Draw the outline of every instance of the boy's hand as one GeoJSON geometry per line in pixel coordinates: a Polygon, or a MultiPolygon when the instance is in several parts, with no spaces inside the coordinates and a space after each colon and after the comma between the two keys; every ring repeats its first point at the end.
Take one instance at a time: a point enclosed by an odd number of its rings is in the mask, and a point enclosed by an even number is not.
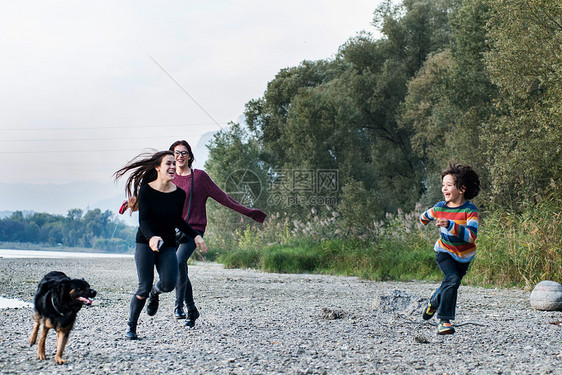
{"type": "Polygon", "coordinates": [[[436,226],[442,227],[446,227],[445,228],[449,226],[449,221],[448,219],[440,218],[436,220],[436,226]]]}

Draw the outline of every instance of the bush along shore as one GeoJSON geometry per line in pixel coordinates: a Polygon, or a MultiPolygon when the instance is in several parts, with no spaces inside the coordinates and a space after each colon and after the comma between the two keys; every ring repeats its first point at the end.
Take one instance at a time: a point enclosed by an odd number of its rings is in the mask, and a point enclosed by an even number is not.
{"type": "MultiPolygon", "coordinates": [[[[229,236],[211,227],[207,237],[214,254],[210,255],[229,267],[241,267],[254,268],[269,272],[297,273],[302,272],[355,276],[373,280],[418,280],[437,281],[441,275],[435,263],[433,247],[439,232],[432,224],[425,227],[418,222],[419,207],[415,212],[405,214],[401,212],[395,215],[387,214],[385,220],[363,227],[361,233],[352,233],[336,212],[328,216],[312,215],[304,221],[296,219],[290,220],[286,215],[273,215],[262,225],[249,225],[243,230],[237,230],[229,236]]],[[[562,281],[562,237],[561,214],[554,205],[545,204],[529,209],[520,215],[499,212],[482,214],[477,241],[478,251],[467,275],[463,280],[464,284],[492,287],[517,287],[529,289],[542,280],[562,281]]]]}
{"type": "Polygon", "coordinates": [[[173,318],[174,293],[161,295],[159,312],[153,318],[141,313],[138,330],[140,340],[131,341],[124,339],[129,303],[137,283],[134,260],[130,258],[71,258],[66,259],[0,259],[0,289],[2,296],[31,302],[39,281],[48,271],[60,270],[72,277],[84,277],[98,293],[92,307],[81,309],[64,354],[65,364],[57,365],[54,361],[56,341],[54,332],[50,332],[46,345],[47,360],[36,360],[37,345],[30,347],[28,341],[32,326],[32,308],[2,309],[0,316],[1,338],[0,365],[2,374],[44,373],[133,374],[147,373],[186,374],[320,374],[393,373],[423,374],[432,373],[483,374],[497,373],[550,374],[560,373],[562,358],[562,312],[534,311],[529,305],[529,293],[518,289],[495,289],[461,286],[456,317],[457,332],[453,335],[438,336],[433,322],[421,320],[421,309],[437,282],[376,282],[354,277],[301,274],[266,273],[254,270],[225,269],[218,263],[200,262],[189,267],[200,317],[192,330],[173,318]]]}

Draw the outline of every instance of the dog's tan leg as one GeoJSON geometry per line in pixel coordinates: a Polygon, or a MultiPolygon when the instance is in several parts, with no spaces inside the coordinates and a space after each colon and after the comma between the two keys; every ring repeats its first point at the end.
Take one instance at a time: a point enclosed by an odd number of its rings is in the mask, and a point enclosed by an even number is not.
{"type": "Polygon", "coordinates": [[[38,347],[37,358],[41,360],[45,360],[46,359],[45,350],[45,344],[47,335],[49,331],[52,326],[50,320],[46,319],[41,319],[41,334],[39,338],[38,347]]]}
{"type": "Polygon", "coordinates": [[[65,327],[57,329],[57,351],[55,357],[55,362],[58,364],[64,364],[65,361],[62,358],[63,353],[66,345],[68,341],[70,332],[70,327],[65,327]]]}
{"type": "Polygon", "coordinates": [[[40,326],[40,317],[38,313],[34,313],[33,317],[34,323],[32,331],[30,336],[29,341],[30,346],[33,346],[36,342],[38,333],[40,326]]]}

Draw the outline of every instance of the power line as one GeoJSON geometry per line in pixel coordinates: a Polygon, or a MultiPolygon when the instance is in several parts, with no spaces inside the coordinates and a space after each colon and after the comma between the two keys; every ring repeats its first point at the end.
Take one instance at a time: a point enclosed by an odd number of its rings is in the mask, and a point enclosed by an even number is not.
{"type": "Polygon", "coordinates": [[[40,151],[0,151],[0,154],[40,154],[63,153],[78,153],[101,152],[117,152],[128,151],[126,152],[134,151],[138,152],[140,150],[139,149],[114,149],[92,150],[83,150],[85,149],[77,150],[62,150],[40,151]]]}
{"type": "Polygon", "coordinates": [[[223,129],[223,128],[205,109],[187,92],[170,74],[149,54],[147,54],[150,59],[172,80],[196,105],[221,129],[223,129]]]}
{"type": "Polygon", "coordinates": [[[128,126],[99,126],[77,127],[46,127],[24,128],[0,128],[0,131],[27,131],[50,130],[87,130],[110,129],[127,129],[150,128],[156,128],[179,127],[191,126],[210,125],[217,123],[184,123],[186,124],[166,125],[150,125],[128,126]]]}
{"type": "Polygon", "coordinates": [[[120,137],[98,138],[61,138],[39,139],[10,139],[6,140],[4,139],[0,139],[0,142],[54,142],[77,141],[92,141],[123,140],[144,139],[167,138],[180,138],[183,136],[175,136],[165,135],[167,136],[156,137],[152,136],[132,137],[120,137]]]}

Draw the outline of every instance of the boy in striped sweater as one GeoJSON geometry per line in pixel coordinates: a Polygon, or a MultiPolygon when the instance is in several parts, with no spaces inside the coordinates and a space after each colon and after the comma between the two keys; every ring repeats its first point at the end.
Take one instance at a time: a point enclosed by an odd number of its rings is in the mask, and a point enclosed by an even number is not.
{"type": "Polygon", "coordinates": [[[440,321],[437,333],[441,335],[453,334],[455,330],[449,321],[454,320],[458,289],[462,279],[468,270],[469,264],[476,252],[476,241],[478,226],[478,208],[468,201],[478,195],[480,188],[479,178],[471,166],[453,163],[449,163],[449,167],[441,173],[442,181],[442,190],[445,200],[438,203],[433,207],[422,214],[420,220],[425,226],[431,221],[436,221],[436,225],[440,228],[440,239],[435,243],[436,259],[437,263],[444,276],[442,284],[431,296],[428,304],[423,313],[423,319],[430,320],[437,311],[437,317],[440,321]]]}

